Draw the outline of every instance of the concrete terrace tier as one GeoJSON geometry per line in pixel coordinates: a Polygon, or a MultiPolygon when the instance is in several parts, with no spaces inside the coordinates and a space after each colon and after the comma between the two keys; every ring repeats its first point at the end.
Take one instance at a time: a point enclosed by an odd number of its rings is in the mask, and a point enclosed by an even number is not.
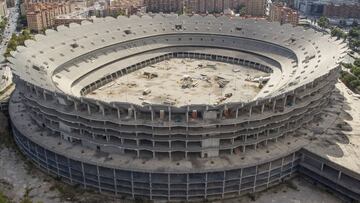
{"type": "Polygon", "coordinates": [[[87,97],[104,101],[110,101],[114,102],[122,100],[140,105],[143,103],[158,104],[162,104],[167,103],[176,106],[183,106],[189,104],[204,104],[213,105],[226,102],[237,102],[239,101],[246,102],[254,98],[260,90],[259,82],[252,82],[248,80],[265,78],[269,74],[253,69],[237,65],[219,62],[212,62],[203,60],[189,59],[170,59],[144,68],[117,79],[107,85],[100,88],[88,94],[87,97]]]}

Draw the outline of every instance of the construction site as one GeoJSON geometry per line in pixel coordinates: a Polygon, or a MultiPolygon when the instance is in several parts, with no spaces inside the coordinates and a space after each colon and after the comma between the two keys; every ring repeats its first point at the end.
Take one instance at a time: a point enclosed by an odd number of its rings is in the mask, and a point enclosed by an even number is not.
{"type": "Polygon", "coordinates": [[[356,148],[359,143],[358,136],[346,134],[350,124],[340,119],[347,119],[339,110],[347,106],[343,95],[344,87],[336,83],[339,76],[340,64],[347,50],[346,44],[342,41],[319,32],[262,20],[207,16],[158,15],[152,15],[97,19],[92,22],[60,26],[56,30],[46,30],[45,35],[39,34],[12,53],[8,59],[13,70],[16,87],[9,104],[9,111],[14,137],[19,149],[43,171],[69,184],[95,190],[110,196],[159,201],[199,201],[225,199],[266,190],[298,174],[302,174],[332,189],[349,201],[360,200],[360,155],[356,148]]]}

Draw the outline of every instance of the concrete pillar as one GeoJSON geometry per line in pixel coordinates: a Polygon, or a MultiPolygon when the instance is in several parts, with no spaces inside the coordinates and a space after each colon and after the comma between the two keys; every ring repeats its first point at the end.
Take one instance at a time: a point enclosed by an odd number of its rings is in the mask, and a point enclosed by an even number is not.
{"type": "Polygon", "coordinates": [[[100,194],[102,192],[101,188],[100,179],[99,169],[98,165],[96,165],[97,173],[98,186],[99,188],[100,194]]]}
{"type": "Polygon", "coordinates": [[[71,185],[73,183],[71,169],[70,165],[70,161],[68,157],[67,159],[68,167],[69,176],[71,185]]]}
{"type": "Polygon", "coordinates": [[[105,114],[105,109],[103,105],[99,105],[99,108],[104,118],[105,114]]]}
{"type": "Polygon", "coordinates": [[[243,169],[241,168],[240,172],[239,183],[239,189],[238,193],[240,196],[241,190],[242,178],[243,174],[242,176],[243,172],[243,169]]]}
{"type": "Polygon", "coordinates": [[[294,93],[293,98],[292,105],[294,106],[296,103],[296,95],[294,93]]]}
{"type": "Polygon", "coordinates": [[[236,111],[236,118],[238,118],[239,108],[237,108],[236,111]]]}
{"type": "Polygon", "coordinates": [[[223,173],[223,177],[222,190],[222,198],[224,198],[225,188],[225,178],[226,174],[224,170],[223,173]]]}
{"type": "Polygon", "coordinates": [[[249,111],[249,117],[251,117],[252,113],[252,106],[251,104],[249,111]]]}
{"type": "Polygon", "coordinates": [[[132,198],[134,198],[134,184],[133,171],[131,171],[131,188],[132,198]]]}
{"type": "Polygon", "coordinates": [[[152,173],[149,173],[149,187],[150,195],[149,193],[150,199],[151,201],[153,199],[152,194],[152,173]]]}
{"type": "Polygon", "coordinates": [[[78,111],[78,102],[74,101],[74,109],[77,113],[78,111]]]}
{"type": "Polygon", "coordinates": [[[262,104],[261,110],[261,114],[263,114],[265,106],[265,104],[262,104]]]}
{"type": "Polygon", "coordinates": [[[340,181],[342,173],[343,172],[339,171],[337,181],[340,181]]]}
{"type": "Polygon", "coordinates": [[[272,165],[270,160],[268,173],[267,182],[267,189],[269,186],[269,184],[271,171],[272,165]]]}
{"type": "Polygon", "coordinates": [[[208,174],[206,171],[205,176],[205,200],[207,198],[207,194],[208,180],[208,174]]]}
{"type": "Polygon", "coordinates": [[[164,110],[160,110],[159,114],[160,114],[159,118],[160,120],[164,120],[165,114],[164,110]]]}
{"type": "Polygon", "coordinates": [[[292,174],[292,170],[294,166],[295,157],[295,153],[293,153],[291,165],[291,167],[290,176],[292,174]]]}
{"type": "Polygon", "coordinates": [[[49,174],[49,166],[48,161],[47,152],[46,151],[48,150],[44,149],[45,156],[46,164],[47,171],[49,174]]]}
{"type": "Polygon", "coordinates": [[[186,174],[187,180],[187,181],[186,184],[187,182],[186,187],[186,199],[188,202],[189,198],[189,173],[186,174]]]}
{"type": "Polygon", "coordinates": [[[81,162],[81,166],[83,179],[83,185],[86,190],[85,174],[84,167],[83,165],[83,162],[81,162]]]}
{"type": "Polygon", "coordinates": [[[254,181],[253,192],[257,191],[256,190],[256,184],[258,169],[258,165],[256,165],[256,170],[254,178],[254,181]]]}
{"type": "Polygon", "coordinates": [[[88,114],[91,115],[91,109],[90,104],[87,104],[87,106],[88,114]]]}
{"type": "Polygon", "coordinates": [[[117,114],[119,120],[121,117],[120,109],[118,107],[117,110],[117,114]]]}
{"type": "Polygon", "coordinates": [[[118,194],[117,189],[117,184],[116,171],[117,170],[113,169],[113,177],[114,183],[115,195],[117,195],[118,194]]]}
{"type": "Polygon", "coordinates": [[[188,124],[189,120],[189,107],[187,107],[186,116],[186,121],[188,124]]]}
{"type": "MultiPolygon", "coordinates": [[[[168,119],[170,123],[171,121],[171,109],[169,105],[168,109],[169,115],[169,119],[168,119]]],[[[169,128],[170,128],[170,127],[169,126],[169,128]]]]}
{"type": "Polygon", "coordinates": [[[273,112],[275,112],[276,102],[276,100],[274,100],[273,103],[273,108],[272,106],[273,112]]]}
{"type": "Polygon", "coordinates": [[[46,95],[45,91],[42,91],[43,95],[43,98],[46,102],[47,98],[46,100],[46,95]]]}

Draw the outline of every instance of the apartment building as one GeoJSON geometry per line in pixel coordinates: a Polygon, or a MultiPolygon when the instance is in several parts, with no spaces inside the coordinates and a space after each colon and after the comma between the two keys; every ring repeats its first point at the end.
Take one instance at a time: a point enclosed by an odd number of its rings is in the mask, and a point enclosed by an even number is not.
{"type": "Polygon", "coordinates": [[[265,16],[266,0],[144,0],[144,4],[147,8],[147,11],[154,12],[163,12],[167,13],[174,12],[178,13],[182,12],[189,13],[222,13],[225,9],[238,10],[241,6],[245,6],[246,10],[246,14],[252,16],[265,16]]]}
{"type": "Polygon", "coordinates": [[[29,29],[38,32],[43,30],[47,28],[53,27],[55,25],[54,21],[56,16],[69,13],[71,12],[71,8],[70,3],[66,2],[62,3],[52,3],[48,2],[50,3],[31,3],[27,5],[27,11],[26,15],[29,29]]]}
{"type": "Polygon", "coordinates": [[[285,6],[286,5],[280,4],[272,4],[270,8],[270,10],[269,19],[272,21],[276,21],[281,23],[282,24],[289,23],[295,26],[298,24],[299,20],[299,14],[297,11],[285,6]]]}

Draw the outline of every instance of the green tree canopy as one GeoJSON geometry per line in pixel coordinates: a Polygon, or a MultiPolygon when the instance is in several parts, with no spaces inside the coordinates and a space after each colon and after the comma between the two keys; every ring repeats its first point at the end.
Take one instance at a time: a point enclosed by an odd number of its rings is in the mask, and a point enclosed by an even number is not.
{"type": "Polygon", "coordinates": [[[324,16],[321,16],[318,20],[318,25],[323,28],[327,28],[329,25],[329,19],[324,16]]]}

